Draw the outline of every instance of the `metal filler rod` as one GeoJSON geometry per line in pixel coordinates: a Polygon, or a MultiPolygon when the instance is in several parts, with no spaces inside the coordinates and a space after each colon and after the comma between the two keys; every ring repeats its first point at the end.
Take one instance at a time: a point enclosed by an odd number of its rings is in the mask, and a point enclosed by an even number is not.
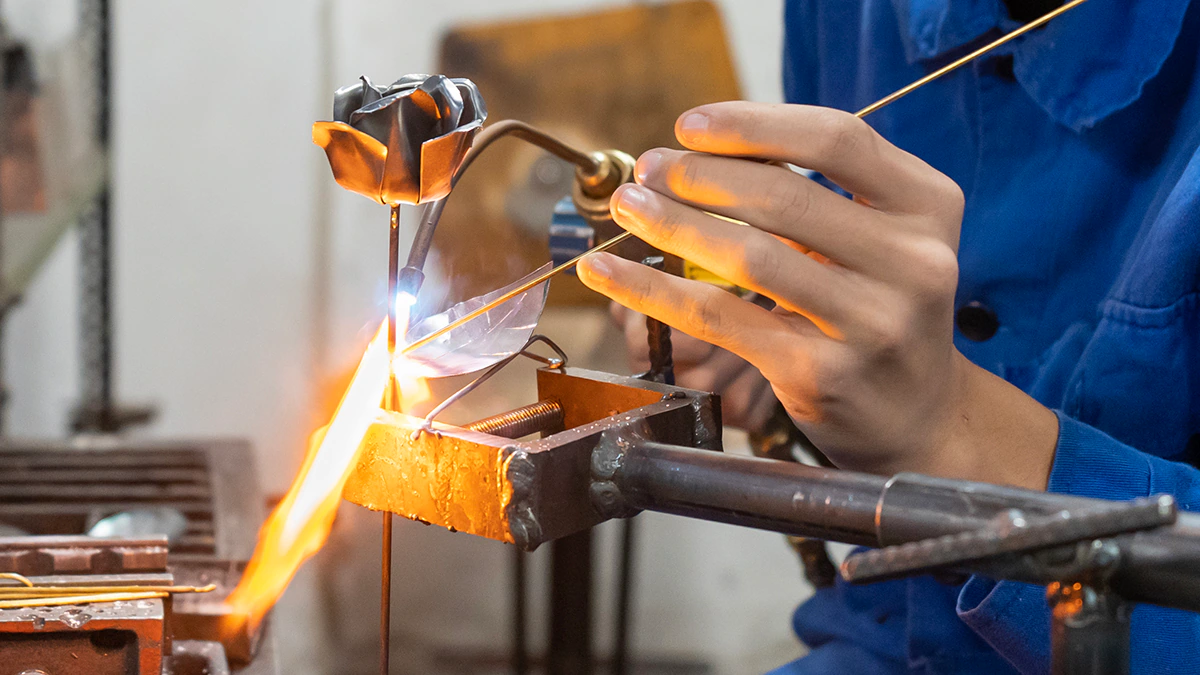
{"type": "MultiPolygon", "coordinates": [[[[1072,0],[1057,9],[1019,28],[892,93],[856,112],[855,116],[860,118],[877,111],[914,91],[1007,43],[1047,23],[1058,16],[1082,4],[1088,0],[1072,0]]],[[[503,304],[576,265],[582,259],[596,253],[608,250],[632,236],[627,230],[564,263],[541,274],[473,311],[420,339],[408,344],[402,349],[402,353],[408,353],[430,343],[451,331],[503,304]]]]}
{"type": "MultiPolygon", "coordinates": [[[[1088,0],[1072,0],[1058,8],[903,87],[856,112],[854,116],[861,118],[879,110],[933,81],[952,72],[999,47],[1041,26],[1088,0]]],[[[611,249],[633,235],[626,231],[598,245],[563,264],[539,275],[488,303],[422,338],[404,346],[400,353],[408,353],[434,341],[440,337],[571,268],[585,257],[611,249]]],[[[389,663],[392,514],[385,510],[383,516],[380,671],[381,675],[388,675],[389,663]]],[[[399,263],[399,205],[393,205],[389,254],[389,348],[394,354],[397,346],[396,303],[395,297],[398,287],[399,263]]],[[[389,389],[389,410],[399,405],[394,379],[389,389]]]]}

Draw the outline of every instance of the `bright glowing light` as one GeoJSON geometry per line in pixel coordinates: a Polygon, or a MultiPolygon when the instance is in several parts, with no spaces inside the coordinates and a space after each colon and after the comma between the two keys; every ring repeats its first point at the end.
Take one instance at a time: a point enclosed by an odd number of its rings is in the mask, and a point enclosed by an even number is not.
{"type": "MultiPolygon", "coordinates": [[[[347,479],[358,456],[362,439],[378,414],[381,402],[393,375],[400,400],[399,410],[408,410],[429,400],[431,393],[426,381],[417,375],[417,369],[400,354],[392,361],[387,344],[387,324],[385,320],[366,349],[357,370],[330,423],[312,434],[304,464],[282,502],[277,506],[260,531],[258,544],[240,583],[226,601],[233,611],[255,628],[283,592],[301,564],[320,549],[327,538],[347,479]]],[[[410,308],[415,301],[409,293],[397,295],[397,332],[401,337],[406,332],[410,308]]]]}

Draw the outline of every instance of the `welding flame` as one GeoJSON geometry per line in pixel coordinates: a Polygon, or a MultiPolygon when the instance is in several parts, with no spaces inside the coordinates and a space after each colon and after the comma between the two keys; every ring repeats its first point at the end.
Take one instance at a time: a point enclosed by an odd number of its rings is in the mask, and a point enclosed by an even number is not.
{"type": "MultiPolygon", "coordinates": [[[[260,530],[258,544],[239,584],[226,601],[234,616],[246,621],[254,630],[282,594],[302,563],[320,549],[328,537],[344,486],[355,463],[363,438],[380,411],[382,401],[394,379],[400,402],[398,410],[408,410],[429,400],[431,393],[426,381],[415,374],[420,370],[397,351],[393,360],[388,345],[387,324],[385,320],[367,347],[351,382],[329,424],[312,433],[304,463],[287,493],[260,530]]],[[[406,292],[396,297],[397,335],[405,335],[410,311],[415,299],[406,292]]]]}

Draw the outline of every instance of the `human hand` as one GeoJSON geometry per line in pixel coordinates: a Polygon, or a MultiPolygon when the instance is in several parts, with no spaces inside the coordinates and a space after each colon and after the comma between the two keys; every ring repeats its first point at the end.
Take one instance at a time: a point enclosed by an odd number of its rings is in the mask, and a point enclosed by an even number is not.
{"type": "MultiPolygon", "coordinates": [[[[721,396],[722,420],[725,425],[753,432],[760,431],[772,414],[776,401],[769,382],[758,370],[744,359],[732,353],[678,331],[672,331],[673,360],[676,384],[682,387],[717,393],[721,396]]],[[[635,372],[644,372],[650,368],[647,338],[646,316],[613,302],[609,308],[613,320],[622,329],[630,362],[630,368],[635,372]]]]}
{"type": "Polygon", "coordinates": [[[683,257],[778,303],[772,312],[712,286],[671,276],[603,253],[582,260],[578,271],[584,283],[632,309],[655,317],[690,335],[739,355],[762,372],[796,424],[838,466],[885,473],[903,470],[1044,487],[1057,433],[1057,418],[1022,393],[968,362],[953,345],[953,312],[958,270],[956,257],[964,200],[958,185],[919,159],[891,145],[855,116],[826,108],[732,102],[699,107],[681,116],[675,133],[688,152],[660,149],[647,152],[637,161],[637,185],[624,186],[613,195],[612,212],[616,222],[656,247],[683,257]],[[856,197],[851,201],[795,172],[760,161],[786,162],[818,171],[856,197]],[[1021,444],[1001,459],[981,452],[992,441],[1021,444]]]}

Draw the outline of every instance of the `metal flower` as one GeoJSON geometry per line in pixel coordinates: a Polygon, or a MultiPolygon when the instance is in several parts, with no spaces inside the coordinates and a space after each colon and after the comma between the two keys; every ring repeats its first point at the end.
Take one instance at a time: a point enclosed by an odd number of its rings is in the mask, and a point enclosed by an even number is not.
{"type": "Polygon", "coordinates": [[[384,204],[422,203],[442,198],[449,193],[453,176],[462,162],[487,114],[477,87],[469,79],[419,75],[406,75],[387,87],[376,86],[365,76],[356,84],[341,88],[334,95],[334,122],[316,122],[313,126],[313,141],[325,150],[336,181],[343,187],[384,204]]]}

